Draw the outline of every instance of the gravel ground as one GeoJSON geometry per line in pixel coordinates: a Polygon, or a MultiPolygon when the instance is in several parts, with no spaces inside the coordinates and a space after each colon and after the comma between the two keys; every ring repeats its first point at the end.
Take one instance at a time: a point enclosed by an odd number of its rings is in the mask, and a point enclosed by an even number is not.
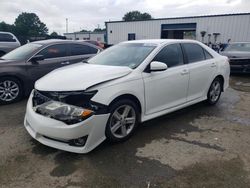
{"type": "Polygon", "coordinates": [[[223,187],[227,188],[234,187],[238,188],[250,186],[250,76],[233,75],[231,79],[230,88],[223,94],[219,103],[215,106],[208,106],[203,102],[181,110],[144,123],[139,127],[135,135],[128,141],[118,144],[110,144],[105,142],[89,154],[83,155],[68,153],[44,146],[31,138],[23,127],[23,119],[25,112],[26,100],[7,106],[0,106],[0,187],[55,187],[59,188],[68,187],[143,187],[223,187]]]}

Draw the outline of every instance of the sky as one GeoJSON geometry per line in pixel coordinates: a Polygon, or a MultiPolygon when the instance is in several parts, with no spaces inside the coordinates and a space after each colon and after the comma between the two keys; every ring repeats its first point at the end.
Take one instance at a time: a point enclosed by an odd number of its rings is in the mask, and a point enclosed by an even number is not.
{"type": "Polygon", "coordinates": [[[105,26],[104,21],[114,21],[121,20],[125,13],[129,11],[137,10],[151,14],[153,18],[181,17],[186,16],[193,16],[217,14],[226,14],[250,12],[250,0],[70,0],[72,1],[66,0],[0,0],[0,22],[3,21],[10,24],[14,23],[16,17],[23,12],[32,12],[37,14],[42,22],[46,24],[49,29],[49,33],[55,31],[61,34],[66,33],[66,18],[68,18],[68,24],[69,32],[75,32],[83,29],[88,30],[92,30],[97,27],[104,28],[105,26]]]}

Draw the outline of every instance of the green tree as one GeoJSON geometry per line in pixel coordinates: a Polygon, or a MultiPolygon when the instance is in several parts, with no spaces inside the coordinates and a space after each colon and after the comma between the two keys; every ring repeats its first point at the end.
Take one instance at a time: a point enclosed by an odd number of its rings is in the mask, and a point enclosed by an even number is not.
{"type": "Polygon", "coordinates": [[[34,13],[29,13],[23,12],[17,17],[14,24],[15,26],[16,35],[29,37],[34,36],[43,36],[47,34],[48,33],[48,29],[44,23],[40,21],[39,17],[34,13]]]}
{"type": "Polygon", "coordinates": [[[58,33],[54,31],[50,34],[50,36],[55,37],[59,36],[58,35],[58,33]]]}
{"type": "Polygon", "coordinates": [[[124,20],[122,21],[130,21],[141,20],[145,20],[152,19],[152,16],[148,13],[142,13],[138,11],[129,11],[131,12],[126,13],[122,19],[124,20]]]}
{"type": "Polygon", "coordinates": [[[13,33],[15,28],[14,25],[11,25],[4,22],[0,22],[0,31],[11,32],[13,33]]]}
{"type": "Polygon", "coordinates": [[[95,32],[102,32],[106,31],[105,27],[104,29],[98,28],[96,28],[92,31],[95,32]]]}

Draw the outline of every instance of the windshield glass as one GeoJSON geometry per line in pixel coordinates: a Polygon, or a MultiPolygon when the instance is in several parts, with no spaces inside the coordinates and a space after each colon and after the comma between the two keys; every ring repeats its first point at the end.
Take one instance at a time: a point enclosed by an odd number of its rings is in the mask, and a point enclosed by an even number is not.
{"type": "Polygon", "coordinates": [[[227,51],[239,51],[250,52],[250,43],[233,43],[235,44],[231,44],[224,50],[227,51]]]}
{"type": "Polygon", "coordinates": [[[145,58],[149,55],[156,46],[156,45],[152,44],[136,43],[127,43],[123,44],[119,44],[105,50],[99,54],[88,60],[88,63],[93,64],[105,65],[118,66],[127,66],[133,69],[140,65],[145,58]]]}
{"type": "Polygon", "coordinates": [[[14,50],[1,57],[1,59],[12,60],[24,60],[29,57],[29,55],[37,49],[43,45],[38,44],[30,43],[25,45],[24,45],[18,48],[17,48],[14,50]]]}

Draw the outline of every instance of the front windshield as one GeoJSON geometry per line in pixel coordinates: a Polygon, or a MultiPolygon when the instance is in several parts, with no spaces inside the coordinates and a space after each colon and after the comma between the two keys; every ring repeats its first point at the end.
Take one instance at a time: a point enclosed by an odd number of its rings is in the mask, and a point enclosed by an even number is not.
{"type": "Polygon", "coordinates": [[[29,57],[29,55],[37,49],[43,45],[38,44],[30,43],[25,45],[24,45],[18,48],[17,48],[14,50],[1,57],[1,59],[10,60],[24,60],[29,57]]]}
{"type": "Polygon", "coordinates": [[[234,44],[230,44],[225,50],[226,51],[237,51],[250,52],[250,43],[232,43],[234,44]]]}
{"type": "Polygon", "coordinates": [[[122,43],[124,44],[119,44],[105,50],[99,54],[88,60],[88,63],[93,64],[105,65],[118,66],[127,66],[133,69],[140,65],[143,61],[152,51],[152,50],[157,46],[153,44],[137,43],[122,43]]]}

